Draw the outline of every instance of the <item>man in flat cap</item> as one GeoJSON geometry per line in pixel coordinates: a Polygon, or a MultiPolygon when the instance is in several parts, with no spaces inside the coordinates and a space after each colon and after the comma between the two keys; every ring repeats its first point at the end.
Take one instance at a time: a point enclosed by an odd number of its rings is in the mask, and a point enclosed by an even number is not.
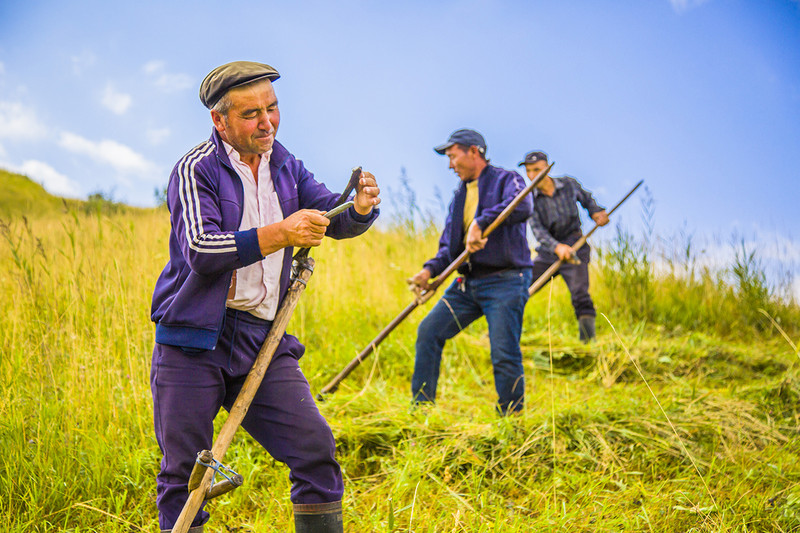
{"type": "Polygon", "coordinates": [[[446,341],[475,320],[485,315],[488,323],[498,411],[504,415],[522,410],[524,401],[524,373],[519,342],[524,308],[528,298],[527,289],[532,281],[530,252],[526,238],[525,222],[533,208],[528,195],[503,223],[487,238],[482,238],[482,233],[525,186],[524,180],[519,174],[491,165],[486,156],[486,144],[482,135],[472,129],[462,129],[454,132],[445,144],[433,149],[449,158],[449,166],[461,180],[451,202],[436,256],[425,263],[423,269],[409,280],[418,290],[428,290],[430,279],[437,276],[466,249],[471,253],[470,259],[459,270],[460,276],[448,288],[441,299],[419,325],[414,373],[412,379],[412,400],[419,403],[435,401],[443,348],[446,341]]]}
{"type": "MultiPolygon", "coordinates": [[[[217,68],[207,76],[200,86],[200,100],[210,111],[213,127],[211,138],[195,147],[179,160],[171,174],[166,196],[171,218],[168,262],[156,283],[152,304],[152,320],[157,324],[151,375],[156,437],[164,458],[156,481],[160,528],[170,531],[188,498],[187,482],[198,452],[212,447],[213,421],[220,407],[231,408],[288,290],[293,247],[319,246],[325,234],[334,238],[353,237],[367,230],[378,215],[379,191],[374,175],[364,171],[357,187],[353,207],[330,221],[322,215],[334,205],[338,196],[327,189],[275,137],[281,118],[272,82],[280,76],[270,65],[237,61],[217,68]]],[[[334,456],[335,442],[330,428],[318,410],[297,361],[305,350],[295,337],[285,333],[242,425],[275,459],[289,466],[297,532],[342,532],[342,474],[334,456]]],[[[203,510],[196,515],[190,531],[199,533],[210,516],[203,510]]]]}
{"type": "MultiPolygon", "coordinates": [[[[577,252],[578,261],[569,262],[572,258],[572,247],[582,235],[580,218],[577,203],[581,204],[596,223],[602,226],[607,224],[609,219],[604,208],[598,205],[591,193],[582,187],[576,179],[570,176],[554,177],[548,175],[538,183],[533,193],[534,209],[529,224],[538,243],[536,250],[537,254],[533,262],[533,276],[536,280],[555,262],[560,259],[564,261],[556,275],[561,275],[570,291],[572,304],[578,321],[580,340],[586,342],[595,337],[595,322],[596,312],[589,291],[589,281],[588,264],[590,260],[590,247],[587,242],[577,252]]],[[[532,180],[548,166],[548,156],[542,151],[530,151],[518,165],[525,167],[527,176],[532,180]]]]}

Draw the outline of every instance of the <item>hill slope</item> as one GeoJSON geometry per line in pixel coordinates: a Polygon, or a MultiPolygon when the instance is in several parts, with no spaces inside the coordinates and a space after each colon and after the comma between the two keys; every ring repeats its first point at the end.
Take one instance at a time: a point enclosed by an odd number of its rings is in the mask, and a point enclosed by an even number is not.
{"type": "Polygon", "coordinates": [[[145,212],[148,208],[139,208],[116,202],[110,199],[103,193],[90,194],[88,200],[82,200],[62,197],[50,194],[43,187],[26,176],[0,169],[0,218],[10,218],[24,216],[31,218],[46,218],[73,210],[81,211],[87,213],[102,213],[107,215],[115,213],[145,212]]]}
{"type": "MultiPolygon", "coordinates": [[[[25,176],[0,169],[0,216],[8,217],[14,215],[37,216],[63,209],[65,200],[49,193],[39,184],[25,176]]],[[[75,200],[66,201],[73,204],[82,202],[75,200]]]]}

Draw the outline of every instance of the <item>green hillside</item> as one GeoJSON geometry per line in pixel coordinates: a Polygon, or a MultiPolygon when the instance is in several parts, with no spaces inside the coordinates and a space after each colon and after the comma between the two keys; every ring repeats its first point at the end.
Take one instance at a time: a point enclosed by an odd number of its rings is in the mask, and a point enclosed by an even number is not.
{"type": "Polygon", "coordinates": [[[105,214],[118,213],[123,213],[143,210],[121,203],[115,202],[102,192],[90,194],[87,201],[61,197],[50,194],[43,187],[26,176],[0,169],[0,218],[10,218],[24,216],[31,218],[40,218],[75,210],[87,213],[94,213],[101,212],[105,214]]]}
{"type": "MultiPolygon", "coordinates": [[[[22,215],[31,216],[39,216],[59,210],[63,210],[65,200],[49,193],[39,184],[24,176],[0,169],[0,216],[22,215]]],[[[68,200],[72,204],[80,201],[68,200]]]]}

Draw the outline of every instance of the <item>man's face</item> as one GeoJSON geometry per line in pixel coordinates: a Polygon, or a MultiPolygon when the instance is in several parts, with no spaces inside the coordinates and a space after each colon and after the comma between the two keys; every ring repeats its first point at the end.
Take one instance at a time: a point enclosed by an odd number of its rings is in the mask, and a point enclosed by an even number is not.
{"type": "Polygon", "coordinates": [[[540,160],[533,163],[526,163],[525,166],[527,175],[532,182],[546,167],[547,169],[548,163],[544,160],[540,160]]]}
{"type": "Polygon", "coordinates": [[[483,161],[474,145],[465,150],[458,145],[453,145],[445,150],[445,154],[449,159],[449,168],[453,169],[462,181],[467,182],[474,180],[479,176],[482,169],[480,163],[483,161]]]}
{"type": "Polygon", "coordinates": [[[229,91],[232,105],[226,116],[213,111],[211,112],[213,122],[222,139],[229,143],[241,156],[250,155],[259,155],[271,150],[280,121],[280,115],[277,99],[272,84],[269,80],[251,83],[239,88],[234,88],[229,91]]]}

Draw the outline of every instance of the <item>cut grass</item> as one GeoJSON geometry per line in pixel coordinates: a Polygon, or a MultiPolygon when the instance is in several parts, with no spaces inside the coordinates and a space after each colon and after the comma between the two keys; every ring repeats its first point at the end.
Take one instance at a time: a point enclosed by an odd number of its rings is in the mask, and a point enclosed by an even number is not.
{"type": "MultiPolygon", "coordinates": [[[[348,531],[800,531],[800,364],[795,347],[800,313],[794,305],[770,302],[770,316],[781,317],[780,331],[764,317],[767,328],[729,314],[736,309],[736,292],[704,288],[706,307],[693,310],[697,331],[674,319],[661,322],[610,297],[603,270],[592,271],[596,303],[618,329],[619,341],[605,322],[598,321],[599,340],[588,347],[579,343],[567,292],[560,280],[552,285],[551,313],[543,291],[527,304],[522,345],[526,371],[526,408],[522,416],[500,419],[494,413],[495,396],[485,321],[478,321],[445,347],[437,406],[411,410],[409,399],[416,327],[433,302],[412,314],[320,408],[332,426],[346,482],[345,520],[348,531]],[[663,407],[661,412],[641,376],[645,378],[663,407]],[[727,319],[713,309],[726,308],[727,319]]],[[[153,284],[167,257],[168,216],[163,210],[109,214],[76,211],[39,218],[6,220],[0,234],[0,309],[0,513],[3,531],[156,532],[155,479],[160,455],[152,433],[149,367],[154,333],[148,312],[153,284]]],[[[308,346],[301,364],[315,391],[319,389],[412,299],[403,280],[435,251],[437,235],[429,229],[415,235],[398,228],[372,232],[354,241],[326,242],[313,253],[318,266],[289,329],[308,346]]],[[[241,431],[224,459],[246,477],[244,487],[211,503],[210,532],[291,530],[288,472],[241,431]]],[[[653,305],[688,290],[678,278],[650,280],[648,301],[653,305]]]]}

